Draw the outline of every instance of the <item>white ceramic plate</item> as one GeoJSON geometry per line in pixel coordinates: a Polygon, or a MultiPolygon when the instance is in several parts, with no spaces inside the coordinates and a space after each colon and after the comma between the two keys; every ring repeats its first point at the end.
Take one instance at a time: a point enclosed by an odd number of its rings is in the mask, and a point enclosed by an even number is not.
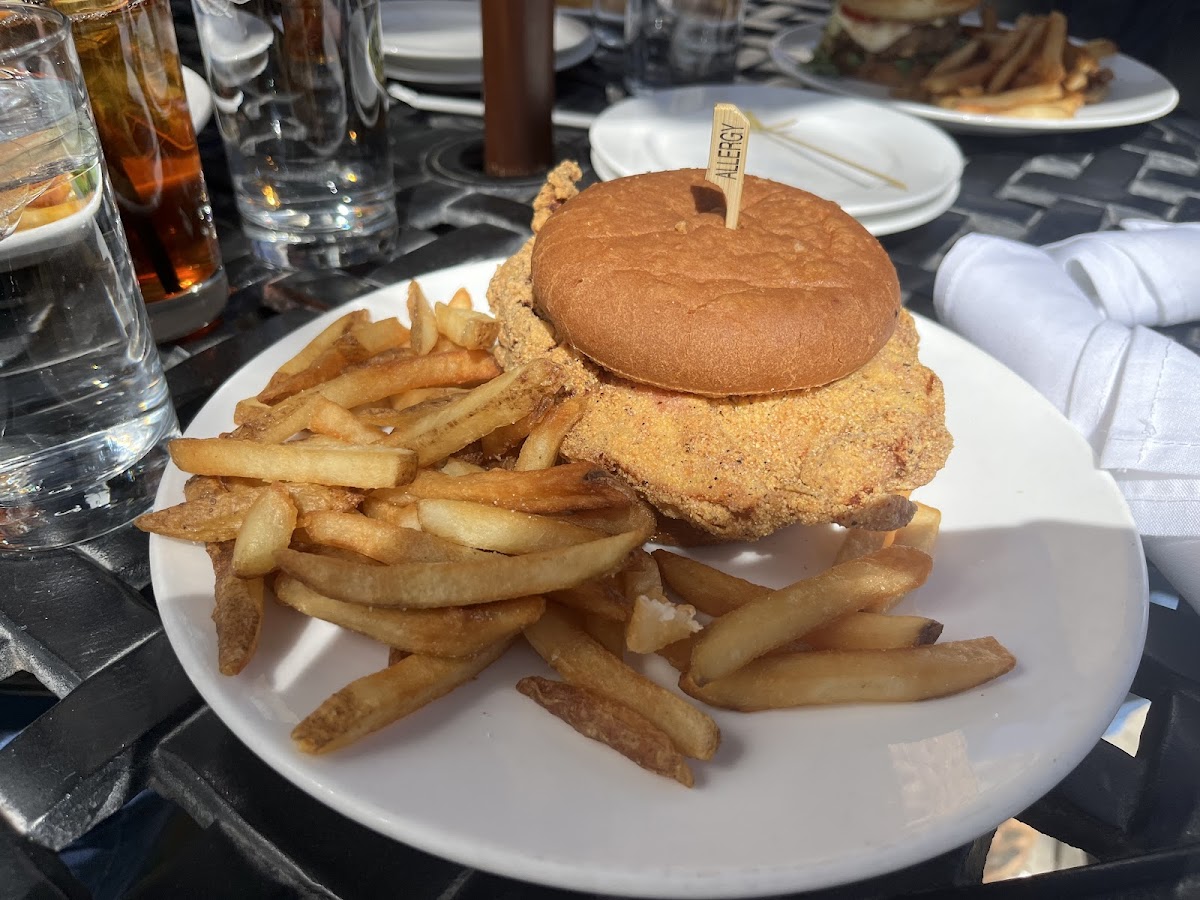
{"type": "Polygon", "coordinates": [[[832,93],[885,102],[893,108],[933,121],[953,131],[968,133],[1016,134],[1081,131],[1131,125],[1151,121],[1169,113],[1178,103],[1179,93],[1166,78],[1141,62],[1120,54],[1104,62],[1114,73],[1109,94],[1103,101],[1082,107],[1073,118],[1057,120],[1021,118],[960,112],[917,102],[892,99],[885,87],[854,79],[813,73],[806,66],[821,38],[823,25],[812,23],[782,32],[772,40],[769,48],[772,59],[780,70],[808,86],[832,93]]]}
{"type": "Polygon", "coordinates": [[[621,176],[677,168],[706,167],[714,104],[727,101],[755,114],[767,127],[782,127],[780,137],[751,132],[746,172],[799,187],[836,202],[852,215],[869,215],[917,207],[941,196],[961,175],[963,159],[957,145],[943,131],[921,120],[865,102],[792,88],[745,85],[709,85],[666,90],[621,101],[600,113],[589,132],[593,154],[621,176]],[[789,136],[904,183],[902,189],[836,160],[788,141],[789,136]]]}
{"type": "Polygon", "coordinates": [[[207,83],[203,76],[187,67],[182,67],[182,73],[186,97],[194,129],[197,133],[201,131],[212,115],[212,97],[207,83]]]}
{"type": "MultiPolygon", "coordinates": [[[[944,472],[918,495],[944,512],[931,580],[898,609],[943,620],[946,640],[993,634],[1016,654],[1019,666],[1004,678],[967,694],[913,705],[865,706],[743,714],[715,712],[725,740],[714,761],[697,765],[693,791],[639,769],[610,750],[582,738],[512,689],[521,675],[550,672],[527,648],[517,647],[475,681],[382,732],[329,757],[306,757],[293,750],[288,734],[295,723],[344,683],[385,665],[385,648],[271,604],[257,656],[238,678],[216,674],[209,561],[200,547],[152,535],[149,546],[153,583],[166,632],[186,671],[213,710],[247,746],[296,785],[360,823],[431,853],[508,876],[586,891],[661,897],[749,897],[855,881],[918,862],[967,842],[1032,803],[1065,776],[1096,743],[1124,699],[1141,653],[1147,614],[1144,560],[1129,512],[1109,475],[1094,468],[1090,447],[1050,405],[1010,371],[936,324],[921,320],[922,357],[945,381],[949,425],[957,443],[944,472]]],[[[830,529],[788,529],[760,542],[705,549],[697,555],[737,574],[776,585],[813,573],[830,562],[839,537],[830,529]]],[[[285,338],[231,377],[193,420],[187,434],[208,437],[231,427],[235,400],[254,394],[273,370],[330,321],[334,311],[285,338]]],[[[420,278],[427,296],[442,300],[464,285],[480,302],[497,260],[451,268],[420,278]]],[[[384,316],[403,311],[406,285],[401,283],[352,302],[384,316]]],[[[158,507],[181,501],[184,474],[169,466],[158,493],[158,507]]],[[[655,657],[648,674],[669,684],[671,671],[655,657]]]]}
{"type": "MultiPolygon", "coordinates": [[[[459,0],[434,4],[409,0],[390,0],[381,4],[382,40],[385,72],[390,79],[431,84],[462,85],[479,84],[482,79],[482,31],[479,3],[459,0]]],[[[595,50],[595,39],[585,20],[557,13],[554,22],[555,69],[560,71],[585,61],[595,50]]]]}
{"type": "MultiPolygon", "coordinates": [[[[933,220],[949,209],[957,198],[961,183],[956,181],[940,195],[927,202],[917,206],[873,215],[856,215],[855,218],[874,236],[882,236],[910,230],[933,220]]],[[[621,177],[606,163],[593,152],[591,156],[592,168],[603,182],[621,177]]]]}

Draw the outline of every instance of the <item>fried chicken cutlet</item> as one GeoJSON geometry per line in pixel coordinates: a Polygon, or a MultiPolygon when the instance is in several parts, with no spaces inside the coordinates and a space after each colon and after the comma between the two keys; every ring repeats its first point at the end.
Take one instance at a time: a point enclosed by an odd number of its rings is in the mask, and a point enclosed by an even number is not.
{"type": "MultiPolygon", "coordinates": [[[[766,535],[787,524],[836,524],[888,531],[906,525],[914,511],[906,493],[930,480],[945,463],[952,441],[944,426],[944,401],[940,379],[917,361],[918,338],[911,315],[901,310],[895,331],[880,351],[857,370],[822,387],[751,396],[708,397],[657,388],[618,377],[557,338],[553,325],[535,310],[531,273],[532,240],[496,271],[487,298],[501,325],[496,354],[507,369],[546,355],[566,370],[568,391],[588,396],[587,410],[562,443],[563,456],[596,464],[624,478],[665,515],[679,519],[721,539],[748,539],[766,535]]],[[[535,228],[540,228],[551,211],[574,196],[573,180],[558,173],[535,202],[535,228]]]]}

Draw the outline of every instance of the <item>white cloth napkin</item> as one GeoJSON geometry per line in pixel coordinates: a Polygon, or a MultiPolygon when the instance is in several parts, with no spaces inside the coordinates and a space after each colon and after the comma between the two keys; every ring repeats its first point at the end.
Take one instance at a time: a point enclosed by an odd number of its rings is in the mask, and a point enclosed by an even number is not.
{"type": "Polygon", "coordinates": [[[1200,222],[1176,225],[1131,220],[1122,231],[1083,235],[1039,248],[1001,238],[970,234],[958,241],[944,259],[935,279],[935,306],[942,321],[1021,375],[1058,407],[1093,445],[1098,464],[1112,473],[1131,507],[1147,554],[1187,600],[1200,611],[1200,355],[1144,326],[1173,324],[1200,319],[1200,222]]]}

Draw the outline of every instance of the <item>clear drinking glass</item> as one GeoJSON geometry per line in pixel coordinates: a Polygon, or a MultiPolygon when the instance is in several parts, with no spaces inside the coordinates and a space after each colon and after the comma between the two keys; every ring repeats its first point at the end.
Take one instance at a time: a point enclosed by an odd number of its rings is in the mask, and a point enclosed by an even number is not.
{"type": "Polygon", "coordinates": [[[169,0],[41,0],[69,17],[103,151],[141,291],[157,341],[181,338],[213,322],[228,301],[228,288],[183,82],[169,0]]]}
{"type": "Polygon", "coordinates": [[[165,442],[177,433],[177,425],[104,164],[67,20],[54,10],[0,2],[0,549],[32,549],[65,545],[97,535],[124,523],[150,507],[166,457],[165,442]]]}
{"type": "Polygon", "coordinates": [[[386,122],[387,98],[383,82],[379,0],[193,0],[199,36],[245,231],[257,255],[275,265],[300,268],[348,265],[387,259],[395,248],[398,226],[386,122]]]}
{"type": "Polygon", "coordinates": [[[736,74],[736,61],[745,9],[745,0],[627,0],[625,8],[626,84],[632,93],[702,82],[731,82],[736,74]]]}

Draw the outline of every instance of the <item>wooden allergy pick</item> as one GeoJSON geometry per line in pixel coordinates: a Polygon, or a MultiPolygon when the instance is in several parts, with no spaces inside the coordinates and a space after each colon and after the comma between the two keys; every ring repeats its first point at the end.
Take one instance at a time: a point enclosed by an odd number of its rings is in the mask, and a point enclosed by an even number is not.
{"type": "Polygon", "coordinates": [[[750,129],[748,119],[736,105],[729,103],[718,103],[714,107],[709,157],[705,180],[717,186],[723,193],[726,207],[725,226],[729,229],[736,229],[739,217],[750,129]]]}

